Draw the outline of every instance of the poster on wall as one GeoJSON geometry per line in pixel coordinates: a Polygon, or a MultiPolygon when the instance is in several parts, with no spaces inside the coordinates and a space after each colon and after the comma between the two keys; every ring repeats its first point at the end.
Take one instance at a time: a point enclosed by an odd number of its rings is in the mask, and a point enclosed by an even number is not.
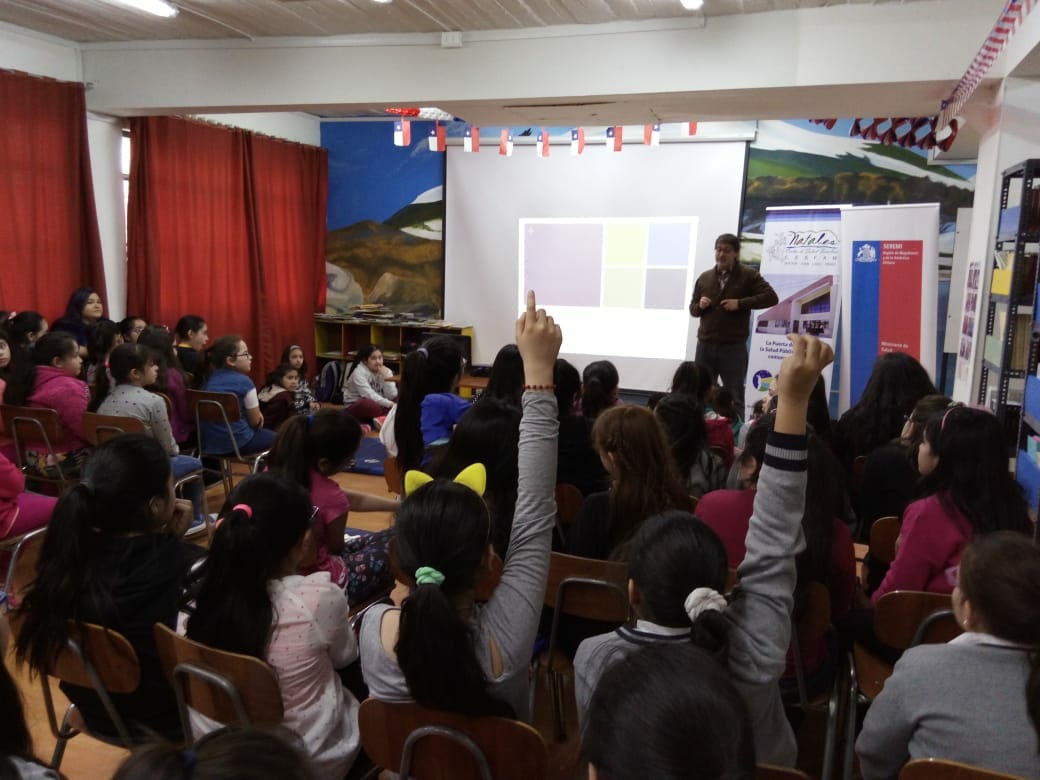
{"type": "MultiPolygon", "coordinates": [[[[813,335],[833,346],[837,327],[840,293],[841,206],[770,208],[765,213],[760,272],[777,293],[780,302],[767,309],[753,311],[745,395],[745,420],[756,401],[767,396],[783,359],[792,351],[786,333],[804,333],[813,335]]],[[[831,380],[829,365],[823,374],[829,389],[831,380]]]]}
{"type": "Polygon", "coordinates": [[[329,189],[327,211],[326,267],[327,281],[326,314],[346,315],[362,304],[381,306],[388,314],[413,314],[420,317],[441,318],[444,304],[444,154],[430,150],[425,138],[433,123],[413,122],[409,146],[396,146],[387,122],[322,122],[321,143],[329,152],[329,189]]]}
{"type": "Polygon", "coordinates": [[[843,357],[841,368],[840,407],[843,411],[857,401],[870,376],[875,358],[881,354],[898,351],[907,353],[922,363],[927,372],[934,378],[938,268],[939,203],[913,205],[865,207],[846,209],[842,212],[843,277],[847,282],[842,294],[845,316],[842,341],[843,357]]]}

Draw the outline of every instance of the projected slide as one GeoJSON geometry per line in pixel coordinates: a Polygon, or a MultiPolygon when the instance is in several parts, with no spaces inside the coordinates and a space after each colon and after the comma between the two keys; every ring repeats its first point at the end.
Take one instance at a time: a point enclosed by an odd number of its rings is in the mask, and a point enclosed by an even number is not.
{"type": "Polygon", "coordinates": [[[666,218],[552,219],[521,219],[519,227],[519,291],[538,290],[539,304],[568,324],[568,352],[671,359],[686,352],[689,313],[687,309],[694,279],[694,263],[698,221],[696,217],[670,217],[666,218]]]}

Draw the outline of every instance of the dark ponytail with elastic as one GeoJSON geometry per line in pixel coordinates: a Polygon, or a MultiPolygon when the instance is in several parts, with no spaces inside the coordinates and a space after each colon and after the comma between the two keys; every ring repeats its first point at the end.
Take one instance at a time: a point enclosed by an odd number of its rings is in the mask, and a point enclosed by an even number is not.
{"type": "Polygon", "coordinates": [[[358,421],[344,410],[326,409],[310,415],[295,415],[284,422],[279,429],[268,459],[270,468],[281,472],[306,489],[310,490],[312,470],[317,468],[318,461],[324,458],[334,467],[339,468],[356,452],[361,442],[362,432],[358,421]]]}
{"type": "Polygon", "coordinates": [[[129,342],[117,346],[112,351],[109,357],[107,370],[98,370],[95,394],[88,407],[89,411],[96,412],[111,392],[113,380],[116,385],[129,383],[131,372],[135,370],[143,372],[149,363],[156,362],[151,351],[142,344],[129,342]]]}
{"type": "Polygon", "coordinates": [[[587,365],[582,374],[582,415],[594,419],[598,417],[600,413],[614,404],[619,381],[619,377],[616,367],[609,361],[604,360],[594,362],[587,365]]]}
{"type": "Polygon", "coordinates": [[[629,546],[629,575],[638,590],[639,600],[636,610],[641,617],[661,625],[677,628],[691,626],[691,641],[721,663],[726,664],[728,647],[729,623],[721,609],[704,609],[692,620],[686,608],[686,600],[696,589],[705,588],[724,593],[728,572],[727,555],[724,545],[712,528],[690,513],[678,510],[668,510],[649,518],[639,526],[629,546]]]}
{"type": "Polygon", "coordinates": [[[489,544],[489,515],[481,497],[469,488],[447,480],[436,480],[417,489],[406,498],[397,514],[394,527],[395,553],[400,570],[417,581],[417,586],[402,605],[396,655],[413,699],[422,706],[475,716],[488,715],[516,717],[510,706],[491,695],[485,675],[476,655],[472,630],[456,609],[455,600],[473,589],[489,544]]]}
{"type": "Polygon", "coordinates": [[[65,647],[67,636],[66,619],[80,620],[84,603],[94,604],[103,624],[116,620],[116,607],[100,585],[98,551],[111,536],[158,531],[150,506],[152,498],[169,498],[170,459],[156,439],[143,434],[129,434],[116,437],[100,446],[86,462],[83,479],[59,498],[44,538],[34,584],[22,603],[23,624],[15,642],[18,662],[28,662],[32,670],[40,672],[46,669],[56,654],[65,647]]]}
{"type": "Polygon", "coordinates": [[[208,557],[189,577],[188,599],[194,598],[194,608],[187,624],[187,637],[219,649],[264,658],[274,620],[273,606],[268,591],[268,582],[279,577],[281,568],[290,552],[309,528],[311,513],[310,493],[284,475],[270,472],[249,476],[237,485],[223,507],[208,557]]]}

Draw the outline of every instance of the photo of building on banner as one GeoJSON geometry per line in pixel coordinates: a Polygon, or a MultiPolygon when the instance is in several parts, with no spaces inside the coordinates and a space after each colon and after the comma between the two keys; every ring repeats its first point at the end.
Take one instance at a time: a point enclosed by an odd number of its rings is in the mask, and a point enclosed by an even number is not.
{"type": "MultiPolygon", "coordinates": [[[[749,416],[756,401],[768,397],[782,361],[792,351],[786,335],[790,333],[806,333],[816,336],[833,347],[837,327],[840,297],[841,206],[770,208],[766,211],[760,272],[777,293],[780,302],[767,309],[753,311],[745,396],[745,417],[749,416]]],[[[831,385],[830,366],[823,375],[829,392],[831,385]]]]}

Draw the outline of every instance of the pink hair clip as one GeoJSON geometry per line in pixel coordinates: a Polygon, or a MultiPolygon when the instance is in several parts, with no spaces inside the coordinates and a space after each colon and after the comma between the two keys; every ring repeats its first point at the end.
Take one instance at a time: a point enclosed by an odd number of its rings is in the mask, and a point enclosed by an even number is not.
{"type": "Polygon", "coordinates": [[[242,503],[233,506],[232,511],[242,510],[251,520],[253,517],[253,510],[249,505],[242,503]]]}

